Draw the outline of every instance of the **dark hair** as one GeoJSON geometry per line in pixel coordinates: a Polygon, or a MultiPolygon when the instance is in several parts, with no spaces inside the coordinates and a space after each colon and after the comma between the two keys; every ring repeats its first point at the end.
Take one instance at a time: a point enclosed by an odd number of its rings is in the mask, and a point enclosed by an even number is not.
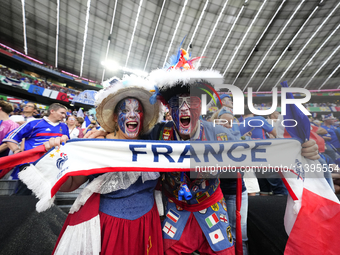
{"type": "Polygon", "coordinates": [[[76,119],[81,125],[84,121],[84,118],[80,117],[76,117],[76,119]]]}
{"type": "Polygon", "coordinates": [[[57,111],[58,110],[61,108],[63,108],[67,110],[67,107],[61,104],[58,103],[54,103],[50,105],[47,112],[47,116],[49,116],[51,114],[51,110],[57,111]]]}
{"type": "Polygon", "coordinates": [[[188,83],[183,81],[179,81],[174,84],[175,85],[170,86],[166,86],[159,88],[159,91],[160,97],[156,97],[165,105],[167,105],[169,100],[173,97],[182,94],[187,94],[191,96],[196,96],[201,97],[202,94],[213,94],[214,92],[211,88],[215,87],[214,86],[214,85],[207,81],[203,79],[196,81],[192,83],[188,83]],[[203,87],[205,90],[200,89],[203,87]]]}
{"type": "Polygon", "coordinates": [[[13,110],[14,112],[14,109],[11,103],[1,100],[0,101],[0,106],[3,112],[4,112],[8,114],[10,114],[13,110]]]}

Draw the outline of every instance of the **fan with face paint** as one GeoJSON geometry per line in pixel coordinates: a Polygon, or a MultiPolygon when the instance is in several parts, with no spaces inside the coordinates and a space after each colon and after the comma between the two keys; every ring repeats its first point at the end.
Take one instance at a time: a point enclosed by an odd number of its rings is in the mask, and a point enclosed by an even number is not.
{"type": "Polygon", "coordinates": [[[190,96],[190,94],[181,94],[171,98],[168,103],[170,108],[171,114],[177,130],[180,136],[190,136],[196,131],[201,109],[201,101],[199,97],[195,96],[190,96]]]}
{"type": "Polygon", "coordinates": [[[133,98],[125,98],[118,103],[116,108],[115,115],[115,120],[118,124],[119,129],[117,135],[118,139],[134,139],[138,138],[141,131],[143,127],[143,122],[144,114],[142,105],[137,99],[133,98]]]}

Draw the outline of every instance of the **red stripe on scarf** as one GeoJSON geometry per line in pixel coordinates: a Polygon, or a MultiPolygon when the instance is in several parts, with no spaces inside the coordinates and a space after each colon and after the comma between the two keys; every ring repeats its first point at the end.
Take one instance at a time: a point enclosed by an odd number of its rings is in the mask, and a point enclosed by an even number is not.
{"type": "Polygon", "coordinates": [[[14,167],[17,165],[34,162],[43,156],[46,152],[44,145],[40,145],[33,149],[22,152],[8,156],[7,156],[0,158],[0,168],[3,172],[0,172],[0,179],[5,175],[14,167]]]}

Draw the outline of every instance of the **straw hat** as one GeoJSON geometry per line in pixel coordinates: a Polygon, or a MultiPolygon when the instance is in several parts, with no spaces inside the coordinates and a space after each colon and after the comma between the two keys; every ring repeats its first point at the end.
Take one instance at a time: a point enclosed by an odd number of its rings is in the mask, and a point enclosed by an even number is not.
{"type": "Polygon", "coordinates": [[[145,133],[153,127],[157,122],[159,118],[160,108],[159,102],[154,104],[150,104],[149,100],[152,94],[149,92],[153,87],[148,81],[140,77],[134,76],[124,76],[122,80],[114,77],[103,83],[104,87],[109,86],[99,91],[96,97],[95,105],[97,106],[96,111],[97,120],[104,129],[108,132],[114,132],[116,124],[114,120],[114,111],[118,103],[123,99],[128,97],[132,97],[138,99],[141,103],[143,107],[144,113],[143,128],[141,132],[142,134],[145,133]]]}

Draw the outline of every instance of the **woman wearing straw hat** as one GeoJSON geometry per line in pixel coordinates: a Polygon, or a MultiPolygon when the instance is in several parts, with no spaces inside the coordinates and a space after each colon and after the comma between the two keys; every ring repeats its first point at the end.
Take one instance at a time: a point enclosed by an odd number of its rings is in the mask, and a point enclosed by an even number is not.
{"type": "MultiPolygon", "coordinates": [[[[160,220],[154,196],[154,190],[159,176],[159,172],[116,172],[93,176],[79,176],[71,177],[61,186],[60,191],[73,191],[89,179],[90,183],[86,186],[75,202],[65,223],[55,248],[55,254],[103,254],[132,254],[137,255],[152,254],[156,255],[163,254],[163,245],[160,220]],[[75,225],[80,229],[74,229],[75,225]],[[83,225],[87,226],[85,231],[83,225]]],[[[146,132],[154,126],[158,119],[159,113],[159,104],[151,105],[149,101],[151,93],[145,89],[146,81],[137,77],[129,76],[121,80],[114,78],[109,82],[109,86],[98,93],[96,101],[97,109],[97,119],[101,126],[111,133],[105,138],[116,139],[138,139],[140,135],[146,132]]],[[[60,139],[53,139],[46,147],[54,147],[60,145],[60,139]]]]}

